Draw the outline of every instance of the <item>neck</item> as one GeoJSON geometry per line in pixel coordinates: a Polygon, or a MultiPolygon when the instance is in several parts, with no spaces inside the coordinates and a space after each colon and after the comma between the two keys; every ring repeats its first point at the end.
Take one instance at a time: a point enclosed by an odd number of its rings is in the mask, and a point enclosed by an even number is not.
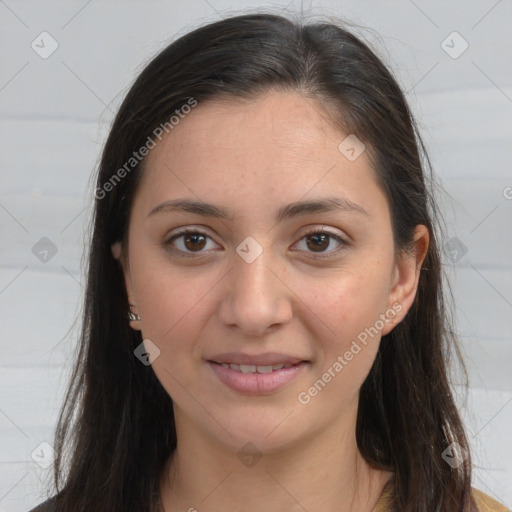
{"type": "Polygon", "coordinates": [[[354,430],[324,432],[270,453],[258,454],[253,458],[243,458],[245,464],[241,462],[239,453],[188,425],[187,435],[178,436],[178,446],[170,459],[162,479],[162,501],[165,512],[187,511],[192,512],[256,511],[277,512],[284,510],[336,512],[372,512],[391,473],[370,466],[358,451],[354,430]]]}

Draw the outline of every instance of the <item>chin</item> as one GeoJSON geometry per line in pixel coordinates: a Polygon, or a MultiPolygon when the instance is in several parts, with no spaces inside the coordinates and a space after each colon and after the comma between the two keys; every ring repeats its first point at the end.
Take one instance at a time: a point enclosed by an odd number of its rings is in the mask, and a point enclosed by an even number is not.
{"type": "Polygon", "coordinates": [[[212,417],[206,417],[202,427],[210,436],[215,438],[225,445],[236,451],[248,443],[252,444],[261,451],[275,451],[288,444],[299,435],[296,429],[286,420],[287,413],[283,414],[284,409],[275,414],[267,413],[266,417],[259,417],[255,411],[245,412],[241,408],[228,414],[222,413],[217,414],[211,411],[212,417]],[[212,420],[213,416],[219,422],[212,420]]]}

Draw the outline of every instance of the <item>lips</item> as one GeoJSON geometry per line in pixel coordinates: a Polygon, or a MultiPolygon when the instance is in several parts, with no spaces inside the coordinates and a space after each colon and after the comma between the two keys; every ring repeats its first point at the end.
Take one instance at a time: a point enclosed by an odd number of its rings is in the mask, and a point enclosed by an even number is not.
{"type": "Polygon", "coordinates": [[[208,364],[222,383],[231,389],[239,393],[253,395],[263,395],[272,393],[283,387],[308,368],[309,361],[296,357],[284,354],[272,353],[253,355],[238,353],[227,353],[217,355],[208,360],[208,364]]]}

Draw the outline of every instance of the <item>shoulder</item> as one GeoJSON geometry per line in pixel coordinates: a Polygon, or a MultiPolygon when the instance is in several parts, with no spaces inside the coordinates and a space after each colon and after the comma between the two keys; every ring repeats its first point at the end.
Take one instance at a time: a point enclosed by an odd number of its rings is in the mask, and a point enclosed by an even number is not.
{"type": "MultiPolygon", "coordinates": [[[[472,495],[479,512],[511,512],[507,507],[476,488],[472,488],[472,495]]],[[[374,512],[386,511],[390,503],[391,494],[390,493],[390,486],[386,485],[383,493],[374,509],[374,512]]],[[[28,512],[56,512],[56,501],[54,496],[31,510],[28,512]]]]}
{"type": "Polygon", "coordinates": [[[53,497],[40,504],[36,507],[30,510],[29,512],[56,512],[57,510],[56,505],[56,501],[55,497],[53,497]]]}
{"type": "Polygon", "coordinates": [[[507,507],[476,488],[472,488],[472,495],[479,512],[507,512],[511,511],[507,507]]]}
{"type": "MultiPolygon", "coordinates": [[[[497,501],[481,491],[475,488],[472,488],[472,496],[476,505],[478,512],[511,512],[511,510],[501,503],[497,501]]],[[[392,509],[392,501],[393,501],[391,481],[384,487],[382,494],[379,499],[372,512],[390,512],[392,509]]]]}

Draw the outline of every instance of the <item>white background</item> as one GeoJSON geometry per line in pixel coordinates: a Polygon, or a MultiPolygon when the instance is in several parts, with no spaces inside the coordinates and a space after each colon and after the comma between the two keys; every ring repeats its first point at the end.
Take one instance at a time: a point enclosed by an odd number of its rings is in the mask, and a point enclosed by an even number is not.
{"type": "MultiPolygon", "coordinates": [[[[452,279],[457,310],[457,325],[470,373],[470,387],[466,402],[461,391],[460,401],[474,453],[475,469],[474,485],[508,505],[512,505],[512,374],[512,276],[511,269],[512,171],[512,70],[510,58],[512,47],[512,4],[509,0],[454,1],[357,1],[249,3],[217,0],[157,1],[30,1],[0,0],[0,139],[2,147],[0,165],[0,387],[0,512],[24,512],[45,498],[44,480],[51,475],[32,460],[31,454],[41,442],[53,443],[53,431],[67,380],[78,330],[73,323],[79,316],[84,279],[82,256],[92,202],[91,173],[96,165],[113,112],[144,63],[171,40],[209,21],[270,6],[275,13],[286,7],[289,12],[340,17],[371,30],[357,31],[378,47],[404,87],[421,126],[436,172],[448,194],[443,196],[448,238],[456,237],[468,250],[456,263],[447,259],[447,270],[452,279]],[[30,45],[45,30],[59,43],[56,52],[43,60],[30,45]],[[50,238],[58,252],[44,264],[31,250],[42,237],[50,238]],[[470,45],[458,58],[451,58],[442,46],[453,54],[470,45]],[[449,36],[455,30],[463,37],[449,36]]],[[[48,447],[35,450],[43,459],[48,447]]]]}

